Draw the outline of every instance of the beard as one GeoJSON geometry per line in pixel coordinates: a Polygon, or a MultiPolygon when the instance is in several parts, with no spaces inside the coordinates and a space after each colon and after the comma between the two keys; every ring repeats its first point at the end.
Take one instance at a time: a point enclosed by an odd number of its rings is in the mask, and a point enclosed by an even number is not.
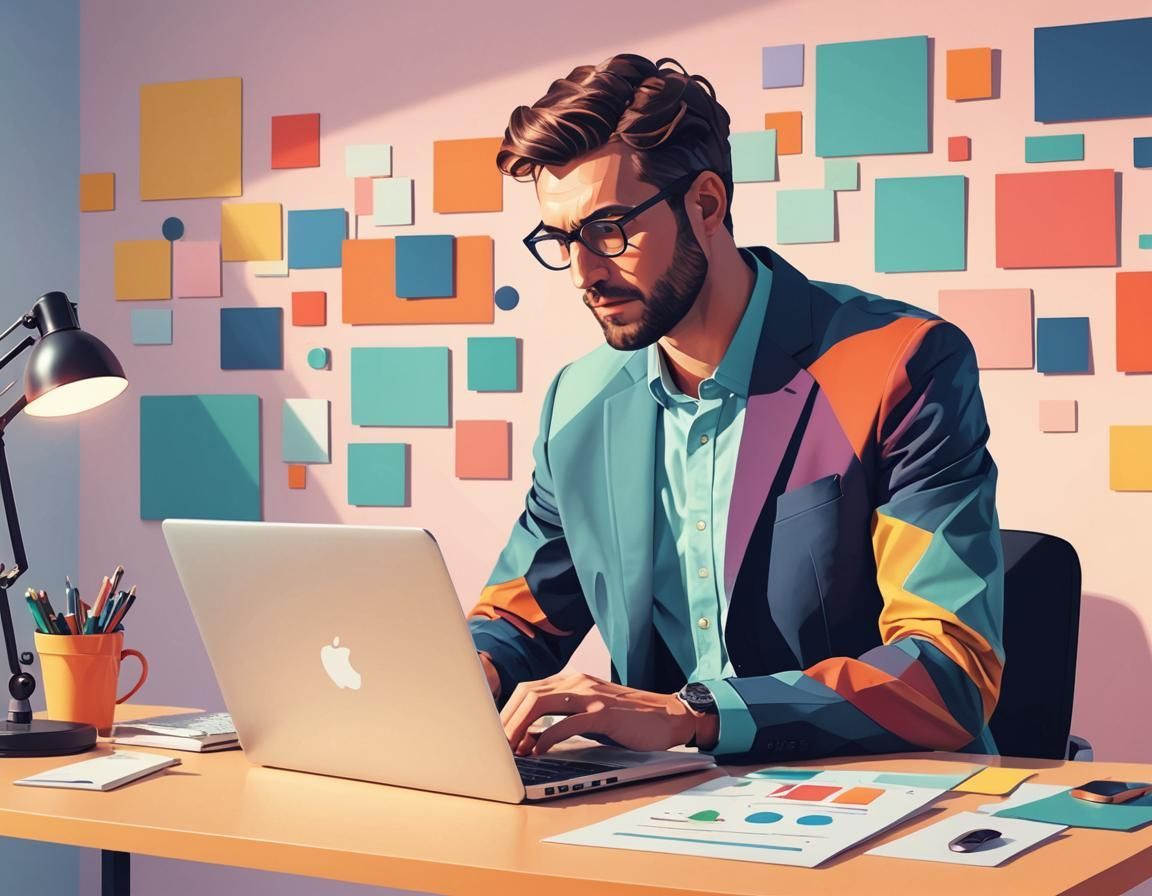
{"type": "Polygon", "coordinates": [[[623,351],[631,351],[646,348],[667,334],[684,318],[695,302],[705,282],[708,270],[708,261],[686,220],[678,215],[677,232],[673,262],[666,272],[653,286],[650,295],[645,295],[641,290],[622,286],[590,290],[605,298],[639,300],[644,308],[639,320],[626,324],[614,324],[596,314],[586,292],[584,300],[602,327],[605,339],[612,348],[623,351]]]}

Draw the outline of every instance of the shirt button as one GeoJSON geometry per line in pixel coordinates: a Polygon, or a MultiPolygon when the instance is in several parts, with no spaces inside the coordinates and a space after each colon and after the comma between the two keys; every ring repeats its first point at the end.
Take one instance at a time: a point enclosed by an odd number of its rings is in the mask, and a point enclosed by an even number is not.
{"type": "Polygon", "coordinates": [[[700,436],[700,444],[703,445],[707,444],[709,440],[709,436],[707,434],[700,436]]]}
{"type": "Polygon", "coordinates": [[[698,621],[698,627],[701,629],[708,629],[710,625],[710,620],[706,617],[701,617],[698,621]]]}
{"type": "Polygon", "coordinates": [[[709,569],[706,567],[700,567],[698,570],[698,576],[701,578],[707,578],[709,575],[709,569]]]}
{"type": "Polygon", "coordinates": [[[696,524],[697,530],[704,531],[706,528],[706,522],[703,520],[699,520],[696,524]]]}

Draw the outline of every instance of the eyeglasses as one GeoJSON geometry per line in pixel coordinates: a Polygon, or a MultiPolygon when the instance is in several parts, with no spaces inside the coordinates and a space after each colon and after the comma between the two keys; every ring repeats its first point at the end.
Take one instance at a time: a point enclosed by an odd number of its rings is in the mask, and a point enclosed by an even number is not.
{"type": "Polygon", "coordinates": [[[650,198],[616,218],[590,220],[568,233],[547,228],[542,222],[522,241],[536,259],[547,268],[559,271],[570,267],[570,243],[577,242],[596,255],[611,258],[623,254],[629,246],[628,237],[623,227],[642,213],[662,201],[686,193],[701,171],[681,176],[650,198]]]}

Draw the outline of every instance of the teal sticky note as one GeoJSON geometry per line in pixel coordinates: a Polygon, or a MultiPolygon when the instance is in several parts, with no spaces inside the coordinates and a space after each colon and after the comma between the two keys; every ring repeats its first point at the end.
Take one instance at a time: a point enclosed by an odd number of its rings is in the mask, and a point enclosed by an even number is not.
{"type": "Polygon", "coordinates": [[[353,347],[351,351],[351,415],[353,424],[364,426],[450,426],[450,408],[449,350],[445,347],[353,347]]]}
{"type": "Polygon", "coordinates": [[[857,159],[834,158],[826,158],[824,168],[825,180],[824,185],[826,190],[859,190],[859,163],[857,159]]]}
{"type": "Polygon", "coordinates": [[[805,189],[801,190],[780,190],[776,192],[777,208],[777,242],[781,244],[831,242],[835,237],[835,191],[826,189],[805,189]]]}
{"type": "Polygon", "coordinates": [[[140,400],[140,519],[159,520],[171,517],[234,520],[261,520],[260,411],[259,395],[192,395],[142,396],[140,400]]]}
{"type": "Polygon", "coordinates": [[[347,486],[348,504],[356,506],[382,506],[399,507],[408,506],[408,445],[401,443],[381,443],[375,444],[349,443],[347,454],[347,486]]]}
{"type": "Polygon", "coordinates": [[[992,815],[1068,825],[1075,827],[1112,830],[1131,831],[1152,821],[1152,794],[1125,803],[1117,804],[1094,803],[1072,797],[1067,791],[1032,802],[1002,810],[992,815]]]}
{"type": "Polygon", "coordinates": [[[759,131],[732,133],[729,138],[732,157],[734,183],[773,181],[777,179],[777,136],[775,128],[759,131]]]}
{"type": "Polygon", "coordinates": [[[1152,249],[1152,234],[1140,234],[1138,240],[1138,245],[1140,249],[1152,249]]]}
{"type": "Polygon", "coordinates": [[[1063,135],[1029,136],[1025,137],[1025,162],[1036,163],[1070,161],[1082,161],[1084,157],[1084,133],[1063,135]]]}
{"type": "Polygon", "coordinates": [[[807,781],[819,775],[824,769],[777,767],[769,767],[745,774],[744,777],[753,778],[764,778],[776,780],[799,781],[807,781]]]}
{"type": "Polygon", "coordinates": [[[962,175],[900,178],[877,178],[876,183],[875,208],[875,264],[877,272],[957,271],[966,269],[966,178],[962,175]]]}
{"type": "Polygon", "coordinates": [[[909,37],[817,45],[816,50],[816,91],[815,108],[816,156],[834,156],[927,152],[929,147],[928,102],[928,41],[926,36],[909,37]]]}
{"type": "Polygon", "coordinates": [[[131,322],[132,343],[136,345],[172,345],[172,309],[132,309],[131,322]]]}
{"type": "Polygon", "coordinates": [[[289,268],[301,269],[340,268],[342,261],[342,245],[348,234],[347,212],[344,208],[334,209],[314,209],[289,211],[287,217],[287,255],[289,268]]]}
{"type": "Polygon", "coordinates": [[[520,389],[518,340],[514,337],[468,337],[467,342],[467,388],[472,391],[487,392],[514,392],[520,389]]]}
{"type": "Polygon", "coordinates": [[[923,774],[889,773],[876,774],[873,783],[897,786],[942,789],[949,790],[971,777],[974,772],[968,771],[963,773],[945,774],[923,774]]]}

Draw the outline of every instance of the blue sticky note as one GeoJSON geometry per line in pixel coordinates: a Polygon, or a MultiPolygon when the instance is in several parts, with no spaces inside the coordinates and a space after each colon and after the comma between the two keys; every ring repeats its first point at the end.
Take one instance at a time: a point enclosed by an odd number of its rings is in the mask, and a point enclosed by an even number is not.
{"type": "Polygon", "coordinates": [[[1037,370],[1042,373],[1091,373],[1090,326],[1088,317],[1067,317],[1063,318],[1037,318],[1037,370]]]}
{"type": "Polygon", "coordinates": [[[1067,161],[1082,161],[1084,157],[1084,134],[1070,134],[1064,135],[1030,136],[1025,137],[1025,162],[1030,163],[1037,163],[1067,161]]]}
{"type": "Polygon", "coordinates": [[[966,269],[966,178],[962,175],[898,178],[878,178],[875,183],[875,264],[877,272],[956,271],[966,269]]]}
{"type": "Polygon", "coordinates": [[[1152,794],[1119,804],[1095,803],[1073,797],[1066,791],[1045,798],[992,813],[995,816],[1024,819],[1084,828],[1130,831],[1152,822],[1152,794]]]}
{"type": "Polygon", "coordinates": [[[928,41],[926,36],[909,37],[818,45],[816,49],[816,97],[815,104],[816,156],[832,156],[927,152],[929,147],[928,104],[928,41]]]}
{"type": "Polygon", "coordinates": [[[395,294],[402,298],[427,298],[450,297],[455,295],[455,271],[454,267],[455,239],[452,235],[398,235],[395,239],[395,294]]]}
{"type": "Polygon", "coordinates": [[[347,484],[348,504],[358,506],[382,506],[399,507],[408,506],[408,445],[400,443],[383,443],[377,444],[349,443],[347,454],[347,484]]]}
{"type": "Polygon", "coordinates": [[[287,212],[288,267],[298,269],[340,268],[342,261],[342,245],[347,236],[347,213],[343,208],[330,209],[296,210],[287,212]]]}
{"type": "Polygon", "coordinates": [[[777,135],[775,129],[730,134],[729,140],[732,157],[734,183],[774,181],[777,177],[777,135]]]}
{"type": "Polygon", "coordinates": [[[140,519],[157,520],[171,517],[237,520],[261,520],[260,411],[259,395],[196,395],[142,396],[140,400],[140,519]]]}
{"type": "Polygon", "coordinates": [[[777,208],[777,242],[782,244],[828,242],[835,240],[835,191],[827,189],[805,189],[801,190],[780,190],[776,192],[777,208]]]}
{"type": "Polygon", "coordinates": [[[824,185],[827,190],[859,190],[859,163],[857,159],[835,158],[826,158],[824,170],[825,180],[824,185]]]}
{"type": "Polygon", "coordinates": [[[487,392],[514,392],[520,389],[519,352],[518,340],[514,337],[468,337],[467,342],[467,388],[472,391],[487,392]]]}
{"type": "Polygon", "coordinates": [[[1034,29],[1034,118],[1042,122],[1060,122],[1144,116],[1152,115],[1152,92],[1147,88],[1152,81],[1152,18],[1132,19],[1038,28],[1034,29]]]}
{"type": "Polygon", "coordinates": [[[803,86],[804,44],[793,44],[762,48],[762,85],[764,89],[797,86],[803,86]]]}
{"type": "Polygon", "coordinates": [[[1135,137],[1133,140],[1133,163],[1135,168],[1152,168],[1152,137],[1135,137]]]}
{"type": "Polygon", "coordinates": [[[283,332],[283,308],[221,308],[220,313],[220,359],[221,369],[282,369],[283,332]]]}
{"type": "Polygon", "coordinates": [[[131,320],[132,343],[138,345],[172,345],[172,309],[132,309],[131,320]]]}
{"type": "Polygon", "coordinates": [[[364,426],[450,426],[450,355],[447,347],[353,347],[351,351],[351,415],[353,424],[364,426]]]}

